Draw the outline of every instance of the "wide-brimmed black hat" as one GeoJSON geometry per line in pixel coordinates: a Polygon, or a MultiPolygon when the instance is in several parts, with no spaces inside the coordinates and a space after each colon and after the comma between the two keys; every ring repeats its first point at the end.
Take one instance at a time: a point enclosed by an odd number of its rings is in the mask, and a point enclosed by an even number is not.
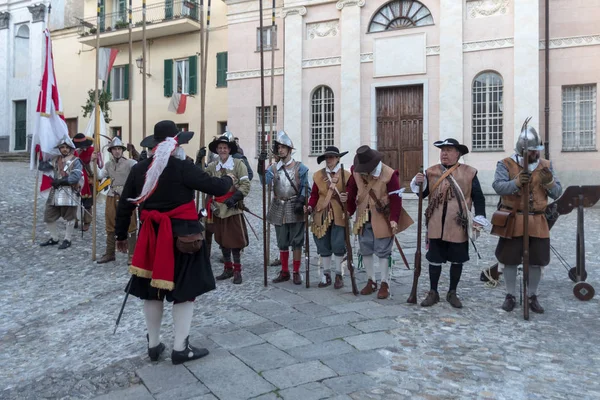
{"type": "Polygon", "coordinates": [[[342,157],[348,153],[348,151],[340,153],[339,149],[337,147],[333,146],[328,146],[322,155],[318,156],[317,161],[319,165],[323,160],[325,160],[327,156],[342,157]]]}
{"type": "Polygon", "coordinates": [[[457,140],[452,138],[447,138],[449,139],[441,140],[434,142],[434,146],[440,148],[447,146],[454,147],[463,155],[468,154],[469,150],[467,146],[465,145],[460,144],[457,140]]]}
{"type": "Polygon", "coordinates": [[[358,173],[369,173],[375,169],[379,163],[383,158],[383,154],[371,148],[367,145],[363,145],[357,149],[356,154],[354,160],[354,171],[358,173]]]}
{"type": "Polygon", "coordinates": [[[148,136],[141,141],[140,146],[143,147],[152,149],[168,137],[177,137],[177,141],[179,145],[185,144],[189,142],[193,136],[195,132],[179,131],[179,130],[174,122],[169,120],[164,120],[155,124],[154,129],[154,135],[148,136]]]}
{"type": "Polygon", "coordinates": [[[73,138],[72,140],[77,149],[78,148],[89,147],[89,146],[93,145],[93,139],[89,137],[82,133],[77,133],[73,138]]]}
{"type": "Polygon", "coordinates": [[[221,135],[213,140],[208,146],[210,151],[215,154],[217,154],[217,148],[219,143],[224,143],[228,145],[230,150],[230,154],[232,155],[238,152],[238,148],[233,138],[230,140],[228,135],[221,135]]]}

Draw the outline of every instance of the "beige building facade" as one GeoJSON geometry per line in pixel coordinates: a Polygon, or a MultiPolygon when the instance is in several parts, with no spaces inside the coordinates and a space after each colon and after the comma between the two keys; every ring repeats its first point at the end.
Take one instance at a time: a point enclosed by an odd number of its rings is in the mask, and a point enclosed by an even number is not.
{"type": "MultiPolygon", "coordinates": [[[[200,54],[200,26],[199,3],[193,1],[175,0],[147,1],[146,96],[146,135],[153,135],[153,127],[156,122],[166,119],[175,121],[183,129],[197,132],[192,141],[185,148],[188,155],[194,157],[200,143],[200,65],[202,58],[200,54]],[[185,112],[178,114],[168,110],[172,97],[176,93],[186,94],[187,98],[185,112]]],[[[129,67],[129,40],[126,2],[121,0],[104,0],[101,10],[100,31],[100,47],[108,47],[119,50],[109,79],[104,84],[111,94],[109,120],[106,133],[110,136],[120,135],[125,142],[129,142],[129,98],[133,103],[131,140],[137,149],[143,137],[143,75],[140,67],[142,56],[142,0],[134,0],[132,17],[133,61],[129,67]]],[[[96,31],[96,0],[85,0],[85,11],[80,25],[74,28],[53,32],[55,65],[68,126],[71,134],[85,131],[90,116],[84,118],[82,108],[88,96],[88,91],[94,87],[96,31]]],[[[205,135],[207,143],[227,127],[227,47],[226,4],[219,2],[213,2],[211,9],[207,66],[205,120],[205,135]]]]}
{"type": "MultiPolygon", "coordinates": [[[[439,151],[432,145],[436,140],[452,137],[466,144],[472,150],[463,160],[479,169],[479,177],[486,192],[490,193],[496,161],[512,154],[517,133],[528,116],[547,143],[551,161],[566,185],[599,183],[597,172],[600,168],[597,140],[598,121],[597,87],[600,82],[600,0],[575,2],[564,0],[551,0],[549,10],[549,124],[545,124],[546,65],[545,0],[373,0],[307,0],[293,1],[281,0],[276,3],[276,40],[263,35],[266,50],[274,49],[274,97],[276,129],[285,129],[296,145],[296,158],[300,158],[313,170],[318,169],[316,158],[328,144],[353,152],[362,144],[368,144],[383,152],[387,163],[401,170],[405,185],[422,165],[428,166],[438,162],[439,151]]],[[[248,157],[256,155],[260,122],[260,75],[258,3],[254,1],[224,0],[228,6],[229,38],[229,126],[241,139],[248,157]]],[[[270,93],[270,50],[265,55],[265,96],[268,104],[270,93]]],[[[270,28],[271,2],[264,2],[266,34],[270,28]]],[[[348,165],[353,162],[350,155],[342,160],[348,165]]]]}

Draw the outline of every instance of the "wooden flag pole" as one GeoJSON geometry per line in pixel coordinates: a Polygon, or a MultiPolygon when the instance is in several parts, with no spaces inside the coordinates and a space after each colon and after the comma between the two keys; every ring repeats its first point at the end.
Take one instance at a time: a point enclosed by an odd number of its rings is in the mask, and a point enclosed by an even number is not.
{"type": "MultiPolygon", "coordinates": [[[[129,77],[130,87],[133,80],[133,76],[132,43],[132,0],[129,0],[128,18],[129,26],[129,77]]],[[[128,143],[133,146],[132,129],[132,97],[131,93],[128,93],[128,143]]],[[[133,159],[132,153],[128,156],[133,159]]]]}
{"type": "MultiPolygon", "coordinates": [[[[100,114],[98,86],[100,39],[100,31],[101,1],[98,1],[97,6],[97,16],[96,39],[96,51],[95,86],[95,109],[94,144],[94,150],[99,152],[100,146],[100,114]]],[[[96,202],[97,200],[96,191],[98,170],[96,161],[94,163],[94,170],[92,186],[92,198],[93,202],[92,213],[92,261],[96,261],[96,218],[97,214],[96,209],[96,202]]]]}
{"type": "Polygon", "coordinates": [[[143,0],[142,7],[142,60],[143,58],[142,66],[142,75],[143,73],[142,82],[142,120],[142,133],[144,139],[146,136],[146,73],[146,62],[147,64],[146,49],[147,42],[146,35],[146,0],[143,0]]]}

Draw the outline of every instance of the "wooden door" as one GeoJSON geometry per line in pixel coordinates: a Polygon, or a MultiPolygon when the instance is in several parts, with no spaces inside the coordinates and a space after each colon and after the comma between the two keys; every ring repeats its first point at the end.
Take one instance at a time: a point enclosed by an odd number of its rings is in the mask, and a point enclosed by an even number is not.
{"type": "Polygon", "coordinates": [[[377,115],[377,150],[384,154],[384,163],[400,172],[401,183],[402,187],[408,187],[412,178],[419,170],[423,163],[423,85],[406,86],[383,88],[378,88],[376,93],[377,115]]]}
{"type": "Polygon", "coordinates": [[[73,138],[78,132],[78,117],[74,117],[76,118],[66,118],[65,121],[67,125],[68,129],[68,133],[71,138],[73,138]]]}
{"type": "Polygon", "coordinates": [[[23,101],[15,101],[15,141],[14,150],[17,151],[22,150],[26,150],[27,140],[27,103],[24,99],[23,101]]]}

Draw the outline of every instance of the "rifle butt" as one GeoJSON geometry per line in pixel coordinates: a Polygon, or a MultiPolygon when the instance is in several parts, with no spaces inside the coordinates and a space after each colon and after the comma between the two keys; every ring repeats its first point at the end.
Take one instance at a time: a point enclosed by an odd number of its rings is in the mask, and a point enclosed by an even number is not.
{"type": "Polygon", "coordinates": [[[419,249],[415,254],[414,272],[413,277],[413,282],[410,295],[407,300],[407,303],[412,304],[417,304],[417,297],[418,283],[421,271],[421,253],[419,249]]]}

